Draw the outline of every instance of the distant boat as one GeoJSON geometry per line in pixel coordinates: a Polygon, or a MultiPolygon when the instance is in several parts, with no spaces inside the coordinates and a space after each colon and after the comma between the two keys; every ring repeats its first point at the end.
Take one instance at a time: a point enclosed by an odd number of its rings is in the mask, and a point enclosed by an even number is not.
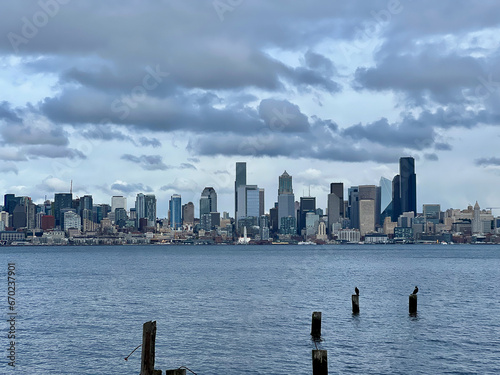
{"type": "Polygon", "coordinates": [[[310,241],[302,241],[300,242],[296,243],[299,245],[318,245],[314,242],[310,241]]]}

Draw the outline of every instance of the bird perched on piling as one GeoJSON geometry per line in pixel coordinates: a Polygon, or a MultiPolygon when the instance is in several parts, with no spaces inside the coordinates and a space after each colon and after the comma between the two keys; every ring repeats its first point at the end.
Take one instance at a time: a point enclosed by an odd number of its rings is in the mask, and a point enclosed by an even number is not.
{"type": "Polygon", "coordinates": [[[418,286],[415,286],[415,288],[413,292],[413,294],[417,294],[418,292],[418,286]]]}
{"type": "Polygon", "coordinates": [[[359,297],[359,290],[356,286],[355,289],[356,296],[357,294],[359,297]]]}

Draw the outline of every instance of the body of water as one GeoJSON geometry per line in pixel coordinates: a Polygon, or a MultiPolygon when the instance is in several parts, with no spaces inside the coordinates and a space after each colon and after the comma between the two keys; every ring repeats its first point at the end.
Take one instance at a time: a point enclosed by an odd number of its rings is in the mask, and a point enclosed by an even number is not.
{"type": "Polygon", "coordinates": [[[500,246],[434,245],[336,246],[149,246],[84,247],[0,247],[4,299],[0,310],[5,322],[0,335],[2,373],[11,373],[8,363],[8,324],[7,281],[8,263],[16,263],[16,372],[29,374],[138,374],[140,370],[140,348],[126,362],[123,358],[142,342],[142,324],[150,319],[157,322],[156,349],[156,368],[164,370],[186,366],[198,374],[312,374],[311,350],[315,347],[310,336],[312,311],[322,311],[322,341],[319,348],[328,350],[329,374],[500,374],[500,299],[497,293],[500,283],[500,246]],[[408,315],[408,297],[416,284],[419,288],[417,316],[408,315]],[[351,315],[351,297],[356,285],[360,290],[360,315],[351,315]]]}

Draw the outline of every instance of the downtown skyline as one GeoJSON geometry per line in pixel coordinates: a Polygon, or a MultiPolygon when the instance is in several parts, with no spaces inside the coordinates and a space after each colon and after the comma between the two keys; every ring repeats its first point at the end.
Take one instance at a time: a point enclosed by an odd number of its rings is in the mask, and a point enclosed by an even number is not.
{"type": "Polygon", "coordinates": [[[439,203],[443,209],[465,207],[479,200],[481,207],[500,207],[496,189],[500,182],[500,159],[496,153],[499,136],[500,81],[497,20],[500,4],[489,0],[481,3],[384,1],[331,4],[325,1],[287,3],[286,9],[278,2],[208,2],[195,6],[181,1],[151,2],[113,2],[44,0],[27,4],[9,2],[2,4],[0,31],[0,139],[0,192],[32,197],[39,204],[56,193],[68,191],[72,180],[74,196],[92,195],[95,202],[108,203],[113,195],[124,195],[132,203],[137,193],[157,195],[159,217],[166,216],[171,195],[181,194],[183,204],[192,201],[197,208],[203,187],[212,186],[217,191],[219,211],[234,213],[234,164],[247,161],[247,181],[265,189],[265,211],[277,201],[278,177],[286,170],[294,179],[294,196],[316,196],[318,206],[326,208],[330,182],[343,182],[345,186],[378,185],[381,177],[392,179],[398,172],[398,157],[409,156],[416,158],[418,212],[424,203],[439,203]]]}

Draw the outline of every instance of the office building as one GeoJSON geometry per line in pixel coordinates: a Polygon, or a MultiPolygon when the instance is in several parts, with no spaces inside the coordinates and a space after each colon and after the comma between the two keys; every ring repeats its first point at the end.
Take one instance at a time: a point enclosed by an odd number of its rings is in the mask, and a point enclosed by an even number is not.
{"type": "Polygon", "coordinates": [[[278,214],[279,232],[282,234],[290,234],[296,232],[296,216],[295,203],[292,185],[292,177],[285,171],[279,178],[278,201],[278,214]]]}
{"type": "Polygon", "coordinates": [[[416,182],[415,165],[415,161],[413,157],[401,157],[400,160],[400,189],[401,209],[401,213],[408,212],[413,212],[417,215],[416,194],[416,182]]]}
{"type": "Polygon", "coordinates": [[[190,226],[194,225],[194,206],[193,202],[188,202],[188,203],[182,206],[182,220],[183,224],[190,225],[190,226]]]}
{"type": "Polygon", "coordinates": [[[328,218],[327,233],[332,233],[332,225],[339,222],[344,216],[344,204],[343,183],[330,183],[330,193],[327,197],[327,214],[328,218]]]}
{"type": "Polygon", "coordinates": [[[61,226],[59,227],[64,228],[63,223],[64,219],[62,216],[62,211],[65,209],[71,209],[73,202],[72,197],[72,193],[56,193],[54,196],[54,214],[56,226],[61,226]]]}
{"type": "Polygon", "coordinates": [[[173,194],[169,202],[170,220],[170,227],[175,230],[180,229],[182,226],[182,212],[181,195],[177,194],[173,194]]]}
{"type": "Polygon", "coordinates": [[[242,216],[238,214],[239,207],[238,206],[239,199],[238,198],[238,191],[239,187],[244,186],[247,184],[246,173],[246,162],[237,162],[236,165],[236,169],[235,190],[235,220],[237,221],[238,216],[242,216]]]}
{"type": "Polygon", "coordinates": [[[127,210],[127,201],[126,197],[122,196],[113,196],[111,200],[111,212],[113,212],[114,213],[117,208],[122,208],[126,210],[127,210]]]}
{"type": "Polygon", "coordinates": [[[307,213],[311,213],[316,214],[316,198],[314,197],[300,197],[299,220],[297,233],[300,235],[302,234],[302,230],[306,230],[306,217],[307,213]]]}
{"type": "Polygon", "coordinates": [[[205,214],[209,214],[212,212],[217,212],[217,194],[214,188],[212,187],[205,187],[201,194],[200,203],[200,218],[205,214]]]}

